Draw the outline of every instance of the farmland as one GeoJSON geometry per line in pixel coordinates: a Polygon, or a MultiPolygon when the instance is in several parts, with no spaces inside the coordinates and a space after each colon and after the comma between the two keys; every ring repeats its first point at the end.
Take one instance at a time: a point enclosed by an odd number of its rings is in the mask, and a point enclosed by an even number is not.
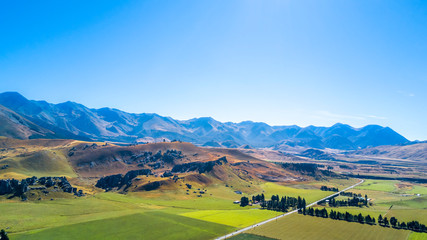
{"type": "Polygon", "coordinates": [[[347,239],[351,240],[364,239],[392,239],[390,240],[406,239],[412,233],[409,231],[401,231],[393,229],[359,224],[355,223],[349,223],[342,221],[335,221],[333,220],[294,214],[290,216],[282,218],[274,222],[260,226],[248,231],[248,233],[278,239],[317,239],[321,240],[325,239],[347,239]]]}
{"type": "MultiPolygon", "coordinates": [[[[292,171],[288,172],[276,164],[259,160],[232,150],[202,149],[187,143],[166,143],[124,147],[102,144],[97,147],[76,141],[77,142],[53,142],[40,150],[40,146],[28,144],[21,148],[9,144],[1,163],[10,166],[2,172],[2,178],[39,176],[66,176],[73,185],[87,193],[81,197],[62,192],[50,191],[46,193],[36,192],[37,197],[27,201],[22,201],[18,198],[1,197],[1,210],[0,227],[6,229],[11,239],[72,239],[79,238],[102,239],[134,239],[143,236],[149,239],[211,239],[277,216],[280,212],[261,210],[259,205],[241,207],[233,202],[244,196],[249,197],[258,194],[263,194],[267,200],[273,195],[305,198],[308,204],[334,193],[320,190],[321,186],[343,189],[356,183],[359,179],[334,178],[318,175],[318,180],[292,171]],[[115,160],[108,160],[112,152],[117,152],[117,157],[124,157],[123,152],[134,154],[147,151],[166,151],[171,147],[185,151],[189,158],[175,161],[189,163],[217,160],[223,154],[229,160],[222,165],[214,166],[209,172],[201,173],[197,171],[178,173],[173,177],[165,177],[161,174],[171,170],[171,166],[166,164],[162,169],[153,169],[153,174],[141,175],[132,180],[128,188],[114,189],[107,192],[93,185],[99,177],[114,173],[126,173],[125,169],[135,169],[134,162],[124,165],[115,160]],[[146,191],[139,188],[151,182],[161,182],[161,188],[146,191]],[[96,159],[92,167],[82,168],[85,159],[96,159]],[[281,181],[267,181],[262,178],[273,178],[281,181]],[[110,167],[105,167],[103,161],[108,163],[110,167]],[[71,158],[69,149],[74,149],[71,158]]],[[[367,194],[371,200],[372,206],[360,208],[352,207],[342,207],[336,210],[356,214],[360,213],[376,217],[380,214],[389,217],[394,216],[402,221],[418,220],[424,224],[427,217],[426,198],[427,186],[398,181],[368,180],[350,191],[359,194],[367,194]]],[[[276,224],[283,223],[286,227],[277,225],[273,222],[253,229],[246,234],[234,237],[252,239],[279,238],[286,231],[291,238],[313,237],[317,234],[324,234],[330,232],[332,220],[319,218],[298,216],[294,214],[280,219],[276,224]],[[280,228],[275,235],[265,234],[276,227],[280,228]],[[303,231],[307,227],[314,231],[303,231]]],[[[342,227],[343,232],[336,234],[351,238],[357,232],[361,232],[360,238],[369,238],[373,236],[366,233],[372,230],[384,238],[391,236],[391,239],[423,239],[426,234],[416,234],[409,231],[377,227],[339,221],[332,222],[342,227]]],[[[339,199],[347,199],[341,195],[339,199]]],[[[27,143],[40,144],[31,141],[27,143]]]]}
{"type": "Polygon", "coordinates": [[[21,239],[139,239],[149,236],[150,239],[207,239],[212,238],[219,234],[232,230],[233,228],[222,225],[179,216],[162,212],[147,212],[103,220],[98,220],[52,228],[29,233],[25,233],[14,236],[14,239],[20,240],[21,239]]]}
{"type": "MultiPolygon", "coordinates": [[[[334,220],[327,218],[322,218],[293,214],[275,221],[259,226],[253,228],[245,232],[248,236],[257,237],[261,236],[276,239],[427,239],[427,233],[419,233],[406,230],[401,230],[390,228],[386,228],[376,225],[373,226],[366,224],[334,220]]],[[[426,197],[422,195],[418,196],[414,194],[424,193],[427,188],[423,185],[397,181],[386,181],[368,180],[368,181],[349,191],[359,194],[367,194],[371,200],[370,206],[366,207],[343,207],[333,208],[326,206],[314,206],[317,208],[326,208],[328,212],[332,209],[343,213],[348,212],[354,215],[360,213],[365,216],[368,215],[377,219],[379,215],[390,218],[395,217],[400,221],[418,221],[421,223],[427,223],[427,210],[426,197]]],[[[340,196],[340,200],[348,197],[340,196]]]]}
{"type": "MultiPolygon", "coordinates": [[[[173,226],[179,226],[186,236],[207,239],[233,231],[276,216],[276,212],[264,210],[259,210],[257,205],[242,208],[237,204],[232,204],[233,200],[239,199],[241,195],[234,193],[232,189],[222,186],[214,186],[207,189],[213,194],[197,198],[189,197],[183,193],[175,190],[157,192],[141,192],[126,194],[120,194],[112,192],[100,193],[80,198],[56,199],[52,201],[47,200],[31,202],[23,202],[12,200],[2,200],[2,217],[0,221],[0,225],[8,227],[9,235],[15,239],[54,239],[60,235],[69,236],[71,240],[78,234],[85,236],[95,229],[99,234],[92,239],[114,239],[118,235],[111,234],[115,226],[120,226],[121,239],[132,239],[140,233],[157,239],[161,239],[157,232],[160,226],[170,226],[167,231],[161,231],[162,234],[170,239],[179,239],[184,235],[175,235],[173,226]],[[178,196],[187,196],[186,199],[178,196]],[[148,221],[151,225],[145,225],[148,221]]],[[[271,183],[257,185],[269,198],[273,193],[287,195],[300,195],[313,198],[330,194],[316,189],[303,190],[271,183]]]]}

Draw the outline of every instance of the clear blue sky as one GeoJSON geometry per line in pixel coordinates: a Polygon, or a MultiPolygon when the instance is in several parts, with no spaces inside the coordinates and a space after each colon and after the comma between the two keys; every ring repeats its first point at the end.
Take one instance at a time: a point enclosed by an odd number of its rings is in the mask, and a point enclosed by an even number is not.
{"type": "Polygon", "coordinates": [[[17,91],[28,98],[56,103],[71,100],[92,108],[111,107],[135,113],[152,112],[180,119],[209,116],[221,121],[239,122],[245,120],[261,121],[274,125],[318,125],[329,126],[339,121],[358,127],[368,124],[378,124],[391,127],[411,140],[427,138],[427,1],[354,0],[314,1],[248,1],[221,0],[209,1],[113,1],[101,0],[97,1],[1,1],[0,6],[0,91],[17,91]]]}

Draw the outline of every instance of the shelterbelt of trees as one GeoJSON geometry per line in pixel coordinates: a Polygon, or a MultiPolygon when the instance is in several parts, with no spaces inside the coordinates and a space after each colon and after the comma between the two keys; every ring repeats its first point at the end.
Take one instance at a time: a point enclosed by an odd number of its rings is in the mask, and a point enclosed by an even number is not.
{"type": "MultiPolygon", "coordinates": [[[[308,216],[313,216],[333,219],[334,220],[341,220],[351,222],[357,222],[363,224],[376,225],[376,221],[375,218],[369,215],[363,216],[360,212],[358,215],[354,215],[348,212],[342,213],[337,211],[331,210],[328,214],[328,212],[325,208],[321,209],[308,208],[304,208],[300,210],[299,209],[298,213],[308,216]]],[[[393,217],[389,219],[386,217],[383,218],[382,215],[379,215],[378,220],[378,224],[383,227],[392,227],[396,229],[402,229],[409,230],[417,232],[427,232],[426,224],[422,224],[417,221],[399,222],[397,218],[393,217]]]]}
{"type": "MultiPolygon", "coordinates": [[[[298,196],[297,198],[288,196],[285,196],[279,197],[279,195],[272,195],[271,200],[265,200],[265,198],[264,193],[260,195],[252,196],[252,203],[255,204],[259,203],[262,208],[264,209],[283,212],[287,212],[289,208],[290,209],[301,209],[306,207],[306,201],[305,199],[298,196]]],[[[245,206],[249,204],[250,202],[249,198],[245,197],[241,198],[240,206],[244,207],[245,206]]]]}
{"type": "Polygon", "coordinates": [[[328,205],[331,207],[350,206],[354,206],[359,207],[368,206],[368,197],[365,193],[364,199],[361,194],[358,194],[350,192],[342,192],[338,195],[339,194],[338,193],[330,197],[329,198],[318,202],[319,205],[325,205],[328,200],[328,205]],[[335,198],[340,195],[351,197],[346,200],[336,200],[335,198]]]}
{"type": "Polygon", "coordinates": [[[323,191],[328,191],[337,192],[340,190],[338,188],[332,187],[331,188],[326,186],[321,186],[320,190],[323,191]]]}

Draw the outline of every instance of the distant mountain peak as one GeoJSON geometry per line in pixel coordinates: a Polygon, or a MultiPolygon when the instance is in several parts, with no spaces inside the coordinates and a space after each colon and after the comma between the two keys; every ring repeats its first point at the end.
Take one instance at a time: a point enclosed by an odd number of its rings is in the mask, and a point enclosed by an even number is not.
{"type": "Polygon", "coordinates": [[[55,133],[61,132],[61,136],[89,138],[95,140],[105,140],[123,142],[134,142],[139,139],[148,138],[156,139],[160,138],[181,140],[201,145],[205,144],[209,145],[231,147],[248,146],[255,147],[273,147],[277,148],[293,146],[315,148],[354,149],[389,144],[402,144],[408,142],[408,140],[388,127],[384,127],[376,125],[370,125],[360,128],[355,128],[342,123],[337,123],[330,127],[318,127],[311,125],[307,127],[300,127],[296,125],[286,126],[271,126],[265,122],[244,121],[237,123],[229,122],[223,123],[211,117],[202,117],[185,120],[177,120],[170,117],[161,116],[155,113],[129,113],[116,109],[106,107],[98,109],[91,109],[79,103],[69,101],[57,104],[53,104],[42,101],[35,101],[27,99],[17,92],[6,92],[0,94],[0,104],[13,111],[35,124],[55,133]]]}

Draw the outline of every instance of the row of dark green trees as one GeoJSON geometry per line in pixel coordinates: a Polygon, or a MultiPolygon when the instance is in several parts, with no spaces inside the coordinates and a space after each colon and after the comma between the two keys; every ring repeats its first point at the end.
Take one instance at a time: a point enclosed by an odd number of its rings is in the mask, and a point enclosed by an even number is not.
{"type": "MultiPolygon", "coordinates": [[[[363,224],[376,225],[376,219],[368,215],[364,216],[360,213],[356,215],[354,215],[348,212],[343,213],[336,211],[330,210],[329,214],[325,208],[321,209],[307,208],[302,208],[297,212],[304,215],[328,218],[335,220],[341,220],[351,222],[357,222],[363,224]]],[[[400,222],[394,216],[389,219],[386,217],[383,218],[382,215],[379,215],[378,220],[378,224],[383,227],[392,227],[396,229],[403,229],[410,230],[418,232],[427,232],[426,225],[418,223],[418,221],[400,222]]]]}
{"type": "MultiPolygon", "coordinates": [[[[272,195],[271,199],[269,200],[265,200],[265,198],[264,194],[260,194],[262,195],[257,195],[252,197],[252,202],[255,203],[259,203],[261,207],[261,208],[269,210],[284,212],[286,212],[290,209],[296,209],[305,208],[306,206],[306,201],[305,199],[298,196],[297,198],[288,196],[285,196],[279,197],[279,195],[272,195]]],[[[249,204],[249,199],[246,197],[242,197],[240,203],[241,206],[245,206],[249,204]]]]}
{"type": "Polygon", "coordinates": [[[332,187],[331,188],[326,186],[321,186],[320,190],[324,191],[328,191],[337,192],[340,190],[338,188],[332,187]]]}
{"type": "Polygon", "coordinates": [[[336,200],[334,197],[329,199],[329,203],[328,203],[330,207],[350,206],[362,207],[363,206],[368,206],[368,198],[366,194],[364,198],[362,197],[354,196],[351,198],[346,199],[348,200],[336,200]]]}
{"type": "Polygon", "coordinates": [[[384,218],[380,215],[379,214],[378,221],[379,225],[385,227],[390,227],[390,226],[397,229],[405,229],[420,232],[427,232],[427,228],[425,224],[422,224],[417,221],[411,221],[404,223],[406,222],[399,222],[397,218],[393,217],[391,217],[389,221],[387,217],[384,217],[384,218]]]}

